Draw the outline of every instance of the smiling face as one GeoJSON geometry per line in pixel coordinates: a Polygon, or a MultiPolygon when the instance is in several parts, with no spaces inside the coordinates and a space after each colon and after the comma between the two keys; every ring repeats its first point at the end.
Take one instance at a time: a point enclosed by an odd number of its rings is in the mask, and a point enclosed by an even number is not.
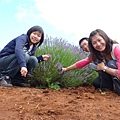
{"type": "Polygon", "coordinates": [[[101,52],[105,52],[104,51],[106,47],[106,43],[104,39],[103,40],[103,36],[102,38],[99,34],[97,34],[92,37],[92,41],[91,41],[94,48],[95,49],[101,52]]]}
{"type": "Polygon", "coordinates": [[[89,52],[88,43],[88,42],[85,38],[80,44],[80,45],[83,50],[83,51],[88,52],[89,52]]]}
{"type": "Polygon", "coordinates": [[[35,31],[31,33],[30,36],[30,43],[31,45],[34,44],[38,43],[41,39],[42,38],[42,34],[38,31],[35,31]]]}

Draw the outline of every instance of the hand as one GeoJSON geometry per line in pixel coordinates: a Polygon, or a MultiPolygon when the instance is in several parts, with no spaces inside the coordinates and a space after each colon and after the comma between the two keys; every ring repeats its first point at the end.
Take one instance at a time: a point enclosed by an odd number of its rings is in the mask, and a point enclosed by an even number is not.
{"type": "Polygon", "coordinates": [[[62,68],[62,72],[67,72],[67,68],[62,68]]]}
{"type": "Polygon", "coordinates": [[[66,72],[66,68],[61,68],[63,69],[59,70],[59,74],[64,74],[62,73],[66,72]]]}
{"type": "Polygon", "coordinates": [[[22,76],[26,77],[27,73],[28,72],[26,67],[22,67],[20,71],[22,76]]]}
{"type": "Polygon", "coordinates": [[[51,56],[48,54],[44,55],[42,55],[44,61],[45,61],[49,60],[51,56]]]}
{"type": "Polygon", "coordinates": [[[104,62],[102,62],[97,65],[97,70],[103,70],[105,66],[104,62]]]}

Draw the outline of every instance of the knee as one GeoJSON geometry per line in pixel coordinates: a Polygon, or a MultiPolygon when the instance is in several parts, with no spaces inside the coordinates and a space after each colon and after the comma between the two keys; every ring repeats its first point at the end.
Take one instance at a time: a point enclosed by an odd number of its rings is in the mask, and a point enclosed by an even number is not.
{"type": "Polygon", "coordinates": [[[30,56],[30,57],[29,61],[35,64],[36,66],[38,63],[38,61],[36,57],[34,56],[30,56]]]}
{"type": "Polygon", "coordinates": [[[38,62],[37,58],[34,56],[30,56],[30,59],[34,61],[37,61],[38,62]]]}
{"type": "Polygon", "coordinates": [[[110,60],[107,64],[108,67],[113,68],[117,68],[116,61],[117,60],[110,60]]]}

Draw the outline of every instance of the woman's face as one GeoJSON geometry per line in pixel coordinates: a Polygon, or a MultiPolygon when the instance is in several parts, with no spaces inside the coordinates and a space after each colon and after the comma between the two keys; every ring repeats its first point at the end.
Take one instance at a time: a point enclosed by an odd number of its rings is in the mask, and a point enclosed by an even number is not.
{"type": "Polygon", "coordinates": [[[103,52],[104,51],[106,47],[106,43],[104,39],[98,34],[97,34],[92,37],[92,41],[91,41],[94,48],[95,49],[101,52],[103,52]]]}
{"type": "Polygon", "coordinates": [[[35,44],[39,42],[41,39],[42,35],[39,31],[35,31],[31,33],[30,36],[30,40],[31,44],[35,44]]]}

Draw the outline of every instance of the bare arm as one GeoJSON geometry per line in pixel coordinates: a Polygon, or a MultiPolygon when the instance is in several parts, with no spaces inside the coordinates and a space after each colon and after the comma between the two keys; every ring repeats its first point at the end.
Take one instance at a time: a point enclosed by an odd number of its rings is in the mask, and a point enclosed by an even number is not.
{"type": "Polygon", "coordinates": [[[65,68],[62,68],[63,73],[64,72],[68,72],[66,71],[77,69],[76,63],[74,64],[69,66],[65,68]]]}
{"type": "Polygon", "coordinates": [[[86,58],[81,60],[65,68],[62,68],[63,73],[64,72],[68,72],[66,71],[77,69],[82,68],[91,62],[91,61],[88,57],[86,58]]]}

